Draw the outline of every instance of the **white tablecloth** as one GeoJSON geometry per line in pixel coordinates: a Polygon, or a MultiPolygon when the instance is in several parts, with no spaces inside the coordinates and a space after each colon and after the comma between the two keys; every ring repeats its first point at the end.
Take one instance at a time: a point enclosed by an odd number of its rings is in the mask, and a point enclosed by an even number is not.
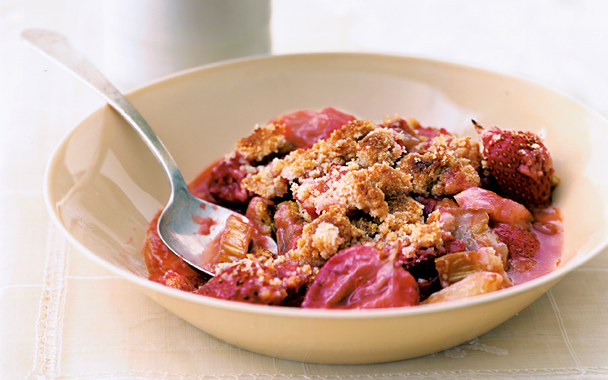
{"type": "MultiPolygon", "coordinates": [[[[501,326],[460,347],[418,359],[376,365],[334,366],[301,363],[270,358],[241,350],[210,337],[158,306],[127,282],[95,265],[68,245],[66,240],[49,221],[43,200],[42,181],[45,164],[61,138],[82,119],[104,103],[92,92],[21,42],[18,35],[26,27],[48,28],[64,33],[107,73],[118,68],[109,66],[116,58],[103,41],[108,15],[102,2],[70,0],[1,0],[0,11],[0,379],[209,379],[232,378],[255,379],[388,379],[406,378],[505,379],[551,378],[584,379],[608,379],[608,253],[604,253],[572,273],[540,299],[501,326]]],[[[518,74],[553,87],[608,115],[608,3],[600,0],[463,1],[333,0],[297,1],[273,1],[272,36],[274,54],[316,51],[363,51],[421,55],[454,60],[518,74]]],[[[124,92],[139,84],[115,81],[124,92]]]]}

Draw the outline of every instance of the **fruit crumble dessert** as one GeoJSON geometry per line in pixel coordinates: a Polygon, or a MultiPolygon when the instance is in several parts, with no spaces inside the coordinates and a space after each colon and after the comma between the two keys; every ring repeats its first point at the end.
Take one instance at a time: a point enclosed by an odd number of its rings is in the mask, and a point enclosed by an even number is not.
{"type": "MultiPolygon", "coordinates": [[[[448,301],[491,292],[525,282],[554,270],[561,257],[563,234],[560,211],[552,204],[551,194],[558,181],[549,152],[538,136],[532,133],[483,127],[472,121],[480,138],[460,137],[442,128],[423,126],[416,120],[389,116],[379,123],[360,119],[332,108],[319,111],[298,111],[278,116],[238,141],[234,150],[202,172],[190,185],[192,192],[199,197],[240,212],[248,219],[230,217],[216,244],[215,276],[209,281],[169,251],[157,235],[157,216],[149,226],[143,248],[150,279],[175,288],[211,297],[253,303],[308,308],[334,308],[345,309],[399,307],[448,301]]],[[[202,223],[200,234],[208,232],[209,224],[202,223]]]]}

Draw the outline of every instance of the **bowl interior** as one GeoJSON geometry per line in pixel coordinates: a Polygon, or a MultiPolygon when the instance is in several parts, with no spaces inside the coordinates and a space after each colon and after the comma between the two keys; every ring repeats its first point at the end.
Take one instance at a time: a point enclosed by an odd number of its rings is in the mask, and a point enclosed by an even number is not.
{"type": "MultiPolygon", "coordinates": [[[[397,113],[404,117],[414,117],[424,125],[440,126],[459,133],[472,134],[471,118],[486,126],[536,131],[544,135],[562,181],[555,193],[554,200],[562,211],[566,233],[563,258],[558,272],[563,274],[590,258],[606,245],[608,229],[606,213],[608,177],[603,168],[608,158],[608,124],[605,119],[569,98],[537,84],[515,77],[460,65],[421,58],[362,54],[309,54],[254,59],[209,66],[178,74],[135,91],[129,97],[172,153],[187,180],[195,177],[204,167],[232,149],[237,139],[249,133],[255,125],[264,123],[277,114],[299,109],[318,109],[331,106],[364,118],[379,121],[385,116],[397,113]]],[[[108,107],[104,107],[79,124],[59,145],[49,164],[45,184],[45,194],[51,215],[80,249],[100,263],[132,280],[148,277],[140,250],[147,224],[168,198],[169,188],[161,167],[135,132],[108,107]]],[[[152,293],[158,291],[157,285],[136,280],[152,293]]],[[[179,296],[192,302],[202,302],[200,296],[179,296]]],[[[534,284],[543,285],[542,277],[534,284]]]]}
{"type": "MultiPolygon", "coordinates": [[[[460,133],[471,133],[471,118],[483,125],[543,132],[562,180],[555,194],[555,200],[563,212],[566,237],[562,267],[576,258],[583,259],[607,239],[606,207],[608,179],[602,166],[608,156],[604,148],[608,132],[605,120],[574,101],[543,87],[518,78],[454,64],[417,58],[346,54],[319,54],[286,56],[235,62],[186,72],[135,91],[129,97],[168,147],[187,179],[191,179],[204,167],[230,150],[237,139],[249,133],[256,123],[264,123],[277,114],[298,109],[320,109],[329,105],[373,121],[398,112],[402,117],[415,117],[424,125],[441,126],[460,133]]],[[[104,107],[82,122],[59,146],[50,163],[46,184],[47,197],[51,211],[67,231],[92,254],[139,277],[146,274],[139,250],[146,224],[167,200],[169,188],[161,168],[135,133],[108,107],[104,107]]]]}

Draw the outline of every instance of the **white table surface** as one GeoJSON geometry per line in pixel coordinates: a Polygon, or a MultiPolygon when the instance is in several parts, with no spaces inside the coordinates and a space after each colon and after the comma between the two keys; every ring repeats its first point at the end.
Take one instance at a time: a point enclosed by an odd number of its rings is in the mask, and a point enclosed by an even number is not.
{"type": "MultiPolygon", "coordinates": [[[[32,27],[52,29],[63,33],[107,73],[117,69],[110,66],[112,53],[103,42],[109,16],[103,1],[81,0],[0,0],[0,281],[0,379],[173,379],[268,378],[281,379],[514,378],[608,379],[608,253],[604,252],[569,275],[548,293],[503,325],[460,347],[422,358],[386,364],[358,366],[330,366],[284,361],[246,352],[210,337],[164,310],[123,280],[99,268],[70,247],[46,215],[41,182],[47,160],[62,137],[103,102],[87,88],[23,44],[18,37],[22,29],[32,27]],[[102,315],[90,313],[102,309],[102,315]]],[[[608,116],[608,2],[588,0],[475,1],[321,0],[302,1],[273,0],[272,54],[326,51],[358,51],[418,55],[446,59],[520,75],[557,89],[608,116]]],[[[143,84],[114,81],[123,92],[143,84]]]]}

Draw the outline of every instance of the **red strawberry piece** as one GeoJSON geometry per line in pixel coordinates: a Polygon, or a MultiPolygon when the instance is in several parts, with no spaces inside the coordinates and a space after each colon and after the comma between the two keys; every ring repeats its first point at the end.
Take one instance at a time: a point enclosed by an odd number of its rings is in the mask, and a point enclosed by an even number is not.
{"type": "Polygon", "coordinates": [[[552,183],[554,179],[554,171],[551,157],[548,150],[537,135],[531,132],[503,130],[498,128],[484,129],[474,122],[477,130],[483,142],[484,148],[484,158],[491,173],[495,178],[505,196],[529,207],[547,206],[550,202],[552,183]]]}
{"type": "Polygon", "coordinates": [[[286,260],[278,260],[271,263],[245,259],[235,264],[220,269],[216,276],[197,289],[195,293],[217,298],[252,303],[272,305],[285,305],[298,306],[302,299],[298,299],[300,289],[305,289],[310,282],[311,271],[301,270],[297,264],[286,260]]]}
{"type": "Polygon", "coordinates": [[[535,233],[518,226],[501,223],[493,228],[494,233],[498,236],[499,240],[507,246],[509,251],[509,262],[513,270],[518,271],[524,271],[535,265],[533,258],[540,247],[540,242],[535,233]]]}
{"type": "Polygon", "coordinates": [[[242,187],[241,186],[241,181],[248,174],[240,168],[248,162],[242,156],[236,155],[237,156],[222,160],[212,167],[208,182],[208,191],[214,202],[238,206],[242,208],[246,207],[247,203],[253,194],[242,187]]]}
{"type": "Polygon", "coordinates": [[[253,303],[273,305],[279,305],[288,295],[287,290],[283,285],[282,281],[276,279],[276,272],[269,268],[263,264],[253,261],[241,262],[223,269],[204,285],[197,290],[198,294],[209,296],[222,299],[253,303]]]}

